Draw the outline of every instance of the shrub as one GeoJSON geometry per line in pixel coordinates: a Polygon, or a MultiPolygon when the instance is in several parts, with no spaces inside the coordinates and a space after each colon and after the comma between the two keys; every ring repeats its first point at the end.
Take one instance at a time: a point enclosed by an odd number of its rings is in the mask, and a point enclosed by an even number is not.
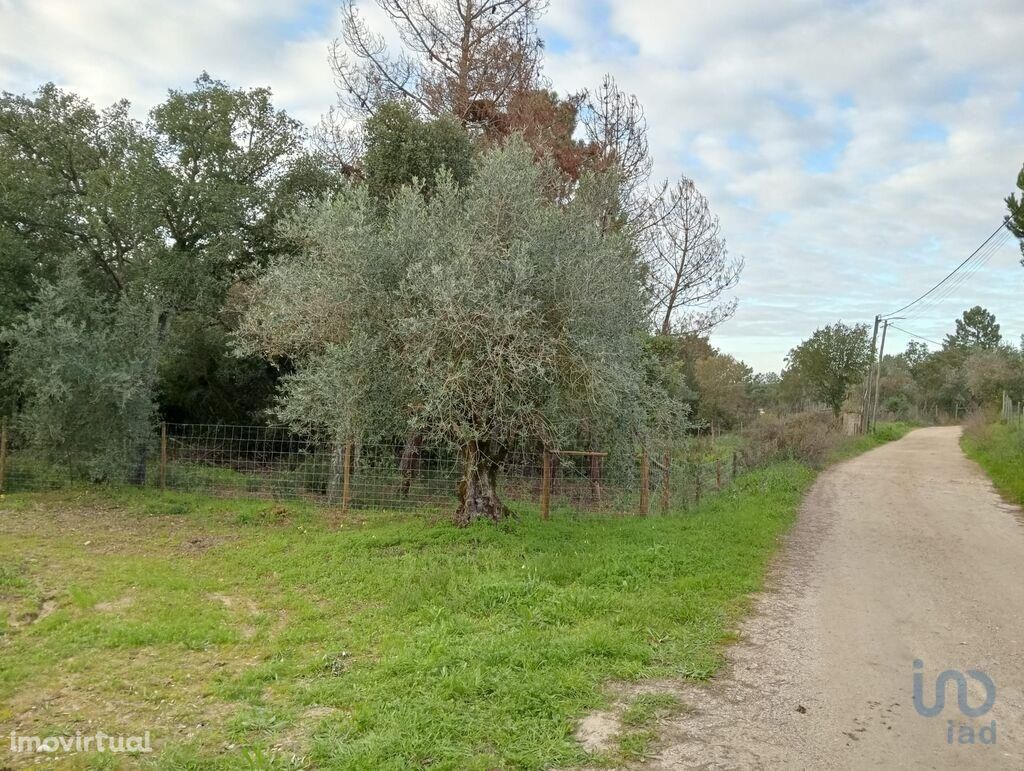
{"type": "Polygon", "coordinates": [[[0,332],[0,339],[12,346],[8,367],[18,383],[21,409],[14,426],[27,446],[48,463],[67,468],[75,478],[94,482],[121,481],[145,482],[146,462],[154,447],[156,361],[166,319],[147,296],[124,296],[112,299],[93,293],[79,276],[68,269],[55,284],[42,284],[36,304],[17,324],[0,332]]]}
{"type": "Polygon", "coordinates": [[[992,416],[987,415],[984,410],[977,409],[970,412],[965,418],[963,422],[964,435],[975,442],[981,444],[988,442],[991,436],[993,419],[992,416]]]}
{"type": "Polygon", "coordinates": [[[744,431],[745,445],[743,451],[744,462],[747,467],[756,467],[783,460],[793,460],[817,467],[822,466],[831,450],[843,439],[830,413],[808,413],[779,416],[762,416],[744,431]]]}

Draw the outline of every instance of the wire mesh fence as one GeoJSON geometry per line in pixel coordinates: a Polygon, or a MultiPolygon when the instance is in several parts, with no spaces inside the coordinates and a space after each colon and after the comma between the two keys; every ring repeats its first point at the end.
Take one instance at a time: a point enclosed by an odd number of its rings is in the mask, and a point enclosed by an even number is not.
{"type": "Polygon", "coordinates": [[[1004,391],[1002,395],[1001,420],[1004,423],[1018,425],[1024,425],[1024,402],[1019,401],[1015,401],[1004,391]]]}
{"type": "MultiPolygon", "coordinates": [[[[452,448],[432,446],[415,436],[395,443],[334,443],[298,435],[285,427],[165,423],[153,436],[123,443],[123,449],[99,461],[88,452],[88,441],[38,451],[28,437],[5,425],[0,441],[0,492],[44,491],[82,483],[126,484],[218,496],[280,500],[299,499],[349,509],[393,509],[456,508],[459,484],[466,471],[464,457],[452,448]]],[[[576,512],[643,514],[685,510],[729,484],[741,470],[737,453],[719,443],[692,437],[670,443],[662,442],[618,452],[544,447],[539,443],[525,443],[506,452],[498,465],[498,494],[506,504],[537,507],[543,515],[559,508],[576,512]]]]}

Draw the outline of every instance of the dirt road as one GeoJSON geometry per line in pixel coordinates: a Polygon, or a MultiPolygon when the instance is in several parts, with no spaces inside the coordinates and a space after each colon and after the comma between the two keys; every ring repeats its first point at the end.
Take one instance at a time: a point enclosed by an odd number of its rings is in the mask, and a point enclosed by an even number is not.
{"type": "MultiPolygon", "coordinates": [[[[686,689],[680,696],[696,709],[670,722],[661,752],[645,768],[1024,768],[1024,526],[1019,509],[1002,502],[980,470],[960,453],[958,428],[923,429],[828,471],[819,478],[752,614],[728,655],[730,663],[712,683],[686,689]],[[918,714],[913,697],[914,660],[921,661],[922,707],[936,705],[936,677],[945,670],[981,670],[996,686],[995,706],[977,718],[961,713],[955,681],[947,684],[944,710],[933,718],[918,714]]],[[[968,710],[982,707],[988,689],[966,674],[968,710]]]]}

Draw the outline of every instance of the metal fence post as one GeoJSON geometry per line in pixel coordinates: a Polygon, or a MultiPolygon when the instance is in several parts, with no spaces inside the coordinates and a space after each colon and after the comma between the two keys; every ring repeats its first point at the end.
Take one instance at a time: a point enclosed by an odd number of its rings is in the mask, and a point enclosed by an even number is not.
{"type": "Polygon", "coordinates": [[[160,469],[160,487],[162,491],[166,489],[166,477],[168,458],[168,447],[167,426],[166,422],[161,422],[161,446],[160,469]]]}
{"type": "Polygon", "coordinates": [[[6,470],[8,435],[7,418],[0,419],[0,494],[5,491],[6,470]]]}
{"type": "Polygon", "coordinates": [[[732,456],[732,477],[734,481],[737,476],[738,466],[738,452],[734,449],[732,456]]]}
{"type": "Polygon", "coordinates": [[[343,467],[342,513],[347,513],[350,501],[350,491],[352,458],[352,443],[350,442],[345,444],[343,467]]]}
{"type": "Polygon", "coordinates": [[[694,486],[695,484],[695,501],[696,505],[700,505],[702,493],[701,472],[701,464],[698,460],[695,464],[694,486]]]}
{"type": "Polygon", "coordinates": [[[645,446],[642,451],[641,462],[640,487],[640,494],[639,511],[640,515],[645,516],[649,513],[649,456],[645,446]]]}
{"type": "Polygon", "coordinates": [[[551,473],[552,471],[551,456],[549,450],[545,447],[542,454],[542,478],[541,501],[541,515],[544,520],[549,519],[550,515],[551,473]]]}
{"type": "Polygon", "coordinates": [[[667,513],[670,507],[670,479],[671,457],[671,450],[666,450],[664,454],[662,494],[661,507],[662,513],[667,513]]]}
{"type": "Polygon", "coordinates": [[[722,462],[720,457],[716,457],[716,489],[720,492],[722,488],[722,462]]]}

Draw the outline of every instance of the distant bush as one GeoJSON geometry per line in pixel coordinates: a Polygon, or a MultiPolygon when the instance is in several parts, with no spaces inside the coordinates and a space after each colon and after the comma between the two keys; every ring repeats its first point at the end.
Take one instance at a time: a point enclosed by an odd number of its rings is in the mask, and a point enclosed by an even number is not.
{"type": "Polygon", "coordinates": [[[823,466],[831,451],[842,441],[843,437],[830,413],[807,413],[778,416],[763,416],[748,427],[743,434],[745,442],[743,453],[745,464],[749,467],[757,467],[784,460],[793,460],[817,467],[823,466]]]}
{"type": "Polygon", "coordinates": [[[974,410],[967,415],[963,422],[963,435],[978,444],[984,444],[988,443],[991,437],[994,418],[985,413],[983,410],[974,410]]]}

